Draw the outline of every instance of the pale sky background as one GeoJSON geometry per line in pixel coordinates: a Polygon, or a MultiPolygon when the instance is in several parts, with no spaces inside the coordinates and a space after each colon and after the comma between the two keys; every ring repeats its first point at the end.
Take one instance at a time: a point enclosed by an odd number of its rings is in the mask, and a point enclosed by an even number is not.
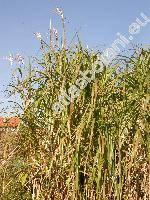
{"type": "MultiPolygon", "coordinates": [[[[2,57],[10,54],[8,53],[20,53],[26,56],[37,55],[39,44],[32,33],[36,32],[40,32],[45,35],[49,27],[49,22],[51,17],[54,27],[60,29],[60,18],[52,11],[57,7],[61,7],[64,11],[67,20],[66,21],[69,41],[73,37],[75,32],[81,27],[80,32],[80,37],[84,43],[93,48],[97,46],[99,49],[104,48],[104,44],[107,48],[117,38],[116,33],[119,32],[128,37],[128,28],[131,23],[135,21],[137,17],[140,17],[140,13],[142,12],[150,18],[150,0],[79,0],[73,0],[75,1],[67,0],[0,0],[0,101],[6,99],[2,91],[10,81],[10,70],[9,63],[2,60],[2,57]]],[[[150,23],[145,27],[144,27],[138,35],[136,35],[133,42],[136,44],[143,44],[145,45],[150,44],[150,23]]]]}

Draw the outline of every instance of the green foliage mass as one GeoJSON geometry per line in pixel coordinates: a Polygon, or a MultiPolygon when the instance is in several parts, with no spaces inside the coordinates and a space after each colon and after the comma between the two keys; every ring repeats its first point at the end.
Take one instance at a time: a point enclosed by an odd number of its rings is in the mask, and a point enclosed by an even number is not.
{"type": "Polygon", "coordinates": [[[79,76],[79,71],[84,71],[91,68],[92,64],[98,59],[98,53],[84,48],[80,43],[74,47],[66,49],[52,49],[43,42],[41,58],[36,60],[36,64],[30,65],[24,70],[19,67],[17,81],[14,86],[14,91],[21,96],[22,107],[21,122],[16,135],[17,139],[14,144],[17,149],[1,168],[1,186],[0,191],[1,199],[13,199],[18,200],[33,199],[75,200],[85,199],[99,200],[112,199],[120,200],[149,199],[149,175],[150,141],[149,128],[150,117],[149,113],[150,89],[150,49],[141,49],[128,58],[120,57],[114,61],[108,66],[103,66],[103,70],[98,74],[96,74],[96,79],[89,83],[86,87],[74,101],[68,105],[64,106],[63,111],[59,114],[54,113],[52,106],[58,99],[61,89],[67,92],[70,86],[74,84],[79,76]]]}

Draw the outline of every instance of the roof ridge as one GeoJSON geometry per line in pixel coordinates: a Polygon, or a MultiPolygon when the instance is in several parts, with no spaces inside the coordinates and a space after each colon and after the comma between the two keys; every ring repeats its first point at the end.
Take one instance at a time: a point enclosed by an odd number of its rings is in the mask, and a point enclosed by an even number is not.
{"type": "Polygon", "coordinates": [[[0,117],[0,128],[3,127],[17,127],[19,125],[20,121],[21,120],[17,117],[0,117]]]}

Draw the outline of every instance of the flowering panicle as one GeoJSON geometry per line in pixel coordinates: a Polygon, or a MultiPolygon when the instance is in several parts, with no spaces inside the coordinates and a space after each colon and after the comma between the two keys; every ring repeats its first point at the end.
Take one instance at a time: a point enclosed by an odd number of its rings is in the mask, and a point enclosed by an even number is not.
{"type": "Polygon", "coordinates": [[[58,33],[57,29],[53,28],[53,32],[56,38],[57,40],[58,38],[58,33]]]}
{"type": "Polygon", "coordinates": [[[60,15],[63,20],[64,16],[63,11],[59,8],[57,6],[56,11],[56,13],[60,15]]]}
{"type": "Polygon", "coordinates": [[[3,57],[3,60],[5,60],[9,61],[11,66],[12,66],[14,62],[18,63],[22,65],[23,65],[25,64],[24,59],[24,58],[21,54],[17,53],[14,57],[11,53],[9,56],[3,57]]]}
{"type": "Polygon", "coordinates": [[[5,60],[9,61],[12,67],[14,60],[14,58],[11,53],[10,55],[3,58],[5,60]]]}
{"type": "Polygon", "coordinates": [[[24,65],[24,58],[21,54],[17,53],[15,57],[16,62],[18,62],[20,64],[24,65]]]}
{"type": "Polygon", "coordinates": [[[35,32],[34,35],[37,39],[41,40],[42,38],[42,36],[40,32],[35,32]]]}

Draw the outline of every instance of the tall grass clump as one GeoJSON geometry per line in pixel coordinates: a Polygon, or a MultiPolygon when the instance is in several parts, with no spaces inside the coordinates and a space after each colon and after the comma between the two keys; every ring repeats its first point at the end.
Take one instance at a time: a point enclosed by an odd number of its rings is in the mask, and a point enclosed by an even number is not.
{"type": "Polygon", "coordinates": [[[40,200],[78,200],[82,199],[103,200],[133,200],[140,199],[147,200],[150,198],[149,193],[149,185],[150,179],[149,175],[150,143],[149,127],[150,117],[149,112],[150,90],[150,49],[145,49],[141,48],[128,58],[121,57],[109,66],[103,66],[103,69],[96,77],[80,94],[71,104],[64,106],[63,110],[60,114],[56,114],[53,110],[53,104],[58,101],[58,97],[61,90],[67,91],[70,86],[74,84],[79,76],[79,71],[85,71],[92,68],[93,63],[98,59],[98,52],[91,51],[83,47],[80,42],[74,45],[68,47],[63,39],[61,48],[57,44],[57,38],[52,35],[51,41],[56,40],[56,45],[53,43],[47,44],[41,38],[41,54],[40,59],[36,58],[34,64],[26,66],[25,70],[18,68],[18,76],[14,78],[16,82],[12,85],[13,91],[20,95],[21,101],[22,114],[20,115],[21,121],[17,134],[17,139],[14,143],[16,149],[12,157],[3,162],[1,173],[1,180],[2,186],[0,190],[1,199],[40,200]]]}

